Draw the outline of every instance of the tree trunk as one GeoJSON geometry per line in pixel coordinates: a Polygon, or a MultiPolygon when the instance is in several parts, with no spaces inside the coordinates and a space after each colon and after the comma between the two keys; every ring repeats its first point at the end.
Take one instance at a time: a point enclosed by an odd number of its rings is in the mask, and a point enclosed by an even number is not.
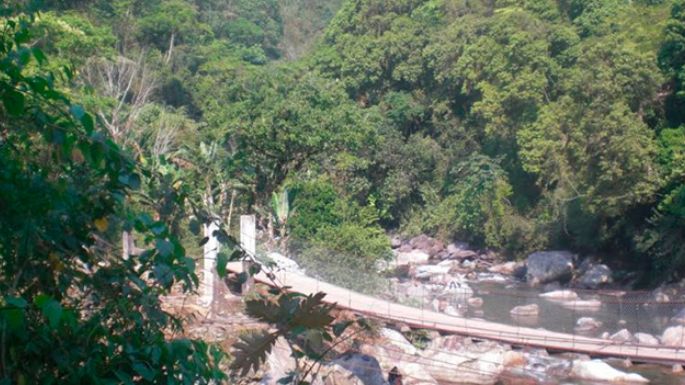
{"type": "Polygon", "coordinates": [[[167,64],[170,62],[172,55],[173,50],[174,48],[175,36],[175,32],[172,32],[170,39],[168,51],[165,60],[165,64],[167,64]]]}

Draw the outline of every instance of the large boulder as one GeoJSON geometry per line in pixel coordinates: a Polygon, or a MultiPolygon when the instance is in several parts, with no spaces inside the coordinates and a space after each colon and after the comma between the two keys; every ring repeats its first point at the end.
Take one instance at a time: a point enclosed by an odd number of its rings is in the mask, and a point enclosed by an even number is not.
{"type": "Polygon", "coordinates": [[[639,345],[659,345],[659,340],[651,334],[639,332],[634,334],[635,339],[639,345]]]}
{"type": "Polygon", "coordinates": [[[571,368],[571,363],[569,360],[549,355],[545,350],[530,350],[524,353],[525,361],[524,366],[515,365],[507,367],[505,364],[506,371],[503,377],[503,383],[509,385],[525,385],[558,384],[554,379],[567,378],[571,368]],[[510,377],[513,381],[508,381],[510,377]]]}
{"type": "Polygon", "coordinates": [[[445,249],[444,244],[440,241],[424,234],[418,236],[411,239],[409,243],[414,249],[422,250],[428,254],[432,257],[443,251],[445,249]]]}
{"type": "Polygon", "coordinates": [[[685,347],[685,326],[674,326],[666,329],[661,337],[661,343],[666,346],[677,347],[685,347]]]}
{"type": "Polygon", "coordinates": [[[369,355],[360,353],[358,352],[350,351],[343,354],[332,362],[331,365],[336,365],[343,368],[351,373],[362,381],[364,385],[388,385],[384,373],[381,368],[377,359],[369,355]]]}
{"type": "Polygon", "coordinates": [[[537,285],[552,282],[564,282],[569,281],[572,277],[574,264],[573,266],[574,255],[567,251],[544,251],[533,253],[529,255],[526,261],[527,272],[526,273],[526,280],[532,285],[537,285]]]}
{"type": "Polygon", "coordinates": [[[464,384],[495,384],[504,369],[504,357],[507,350],[503,346],[493,342],[484,342],[474,343],[469,340],[454,336],[437,338],[421,353],[424,359],[425,367],[428,371],[439,383],[464,384]]]}
{"type": "Polygon", "coordinates": [[[634,338],[632,334],[626,329],[623,329],[613,334],[609,337],[610,340],[621,343],[625,343],[632,342],[634,338]]]}
{"type": "Polygon", "coordinates": [[[395,347],[399,350],[404,354],[412,355],[416,355],[418,353],[418,349],[413,345],[405,338],[403,334],[393,329],[383,328],[380,332],[381,339],[383,337],[384,346],[391,346],[395,347]]]}
{"type": "Polygon", "coordinates": [[[459,260],[476,258],[479,254],[472,250],[467,243],[456,242],[448,244],[445,250],[444,255],[444,259],[455,259],[459,260]]]}
{"type": "Polygon", "coordinates": [[[583,288],[590,289],[598,289],[604,286],[613,282],[612,273],[609,267],[603,264],[598,264],[590,267],[578,280],[578,285],[583,288]]]}
{"type": "Polygon", "coordinates": [[[599,381],[607,383],[648,383],[649,380],[636,373],[628,373],[617,370],[601,360],[591,360],[587,361],[577,360],[572,363],[571,376],[582,380],[595,381],[599,381]]]}
{"type": "Polygon", "coordinates": [[[260,382],[263,385],[277,385],[279,380],[287,376],[292,371],[296,369],[295,362],[291,355],[292,351],[284,338],[280,337],[267,356],[263,367],[265,371],[260,382]]]}
{"type": "Polygon", "coordinates": [[[406,339],[402,334],[394,330],[385,328],[381,330],[382,342],[375,344],[362,346],[362,352],[368,355],[375,357],[383,373],[388,373],[393,367],[397,367],[400,373],[404,377],[402,381],[403,385],[437,385],[436,381],[427,371],[421,361],[421,357],[417,349],[410,343],[406,339]]]}

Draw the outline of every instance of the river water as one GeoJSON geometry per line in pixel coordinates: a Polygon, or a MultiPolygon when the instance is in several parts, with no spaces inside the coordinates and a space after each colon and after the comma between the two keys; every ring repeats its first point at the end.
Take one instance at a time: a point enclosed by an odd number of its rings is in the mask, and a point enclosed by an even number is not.
{"type": "MultiPolygon", "coordinates": [[[[484,282],[469,282],[470,286],[474,289],[474,295],[483,298],[483,306],[479,309],[468,308],[465,315],[502,323],[506,323],[573,334],[578,319],[582,317],[591,317],[602,323],[601,327],[585,335],[597,337],[606,332],[612,334],[624,328],[632,333],[641,332],[660,336],[665,328],[671,324],[671,318],[684,307],[681,296],[666,303],[656,303],[651,292],[576,291],[583,300],[596,299],[601,301],[601,307],[594,309],[576,309],[565,307],[560,303],[547,300],[540,297],[541,289],[531,287],[523,283],[513,282],[494,283],[484,282]],[[524,318],[513,318],[509,311],[516,306],[538,304],[540,316],[524,318]]],[[[651,384],[664,385],[685,385],[685,376],[673,374],[670,367],[645,365],[636,365],[629,368],[623,367],[622,361],[609,361],[619,370],[638,373],[651,380],[651,384]]],[[[559,378],[550,380],[550,384],[585,385],[601,385],[597,383],[559,378]]],[[[503,382],[503,385],[515,384],[503,382]]]]}
{"type": "Polygon", "coordinates": [[[601,300],[601,306],[595,309],[566,307],[561,302],[551,301],[540,297],[541,290],[522,283],[470,283],[477,296],[483,298],[484,304],[481,309],[469,309],[466,315],[502,323],[515,324],[573,334],[578,319],[582,317],[591,317],[602,323],[601,327],[585,335],[592,336],[600,336],[604,331],[612,334],[624,328],[633,334],[639,332],[659,336],[670,323],[671,318],[685,305],[682,301],[671,301],[667,303],[656,303],[649,292],[589,292],[577,291],[582,300],[601,300]],[[539,308],[539,317],[513,318],[510,314],[511,309],[517,306],[537,304],[539,308]]]}

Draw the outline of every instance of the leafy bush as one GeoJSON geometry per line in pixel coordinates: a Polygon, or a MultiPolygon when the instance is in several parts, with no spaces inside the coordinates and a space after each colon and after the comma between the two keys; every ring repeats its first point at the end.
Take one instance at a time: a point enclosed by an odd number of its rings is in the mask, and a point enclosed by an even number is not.
{"type": "Polygon", "coordinates": [[[508,250],[516,255],[520,255],[541,245],[542,241],[535,236],[535,224],[516,214],[509,201],[512,192],[511,187],[507,182],[506,175],[496,161],[488,157],[475,155],[456,165],[450,172],[449,182],[445,187],[445,197],[435,190],[424,188],[423,195],[426,204],[424,209],[417,208],[403,225],[403,232],[411,236],[421,232],[430,233],[444,239],[456,239],[468,241],[476,245],[508,250]]]}
{"type": "MultiPolygon", "coordinates": [[[[154,220],[145,212],[130,210],[128,203],[133,191],[141,187],[140,168],[126,153],[98,130],[93,117],[59,91],[56,85],[57,74],[43,74],[39,67],[47,60],[42,51],[30,45],[29,28],[33,20],[26,16],[4,18],[0,38],[0,118],[3,128],[0,137],[0,304],[0,384],[104,384],[125,383],[152,384],[213,383],[225,377],[217,367],[224,354],[203,342],[180,337],[180,321],[162,310],[160,300],[177,283],[187,291],[194,290],[198,282],[194,264],[164,219],[154,220]],[[120,224],[134,228],[149,247],[143,253],[123,258],[112,244],[120,240],[120,224]]],[[[0,7],[2,15],[12,14],[13,10],[0,7]]],[[[183,197],[178,197],[177,207],[182,207],[183,197]]]]}
{"type": "Polygon", "coordinates": [[[377,210],[373,206],[360,207],[356,202],[338,197],[331,185],[322,179],[300,183],[292,188],[295,193],[293,201],[294,210],[293,217],[289,222],[291,238],[291,246],[296,258],[309,273],[320,277],[328,282],[365,291],[372,291],[379,288],[381,283],[376,272],[376,262],[391,257],[389,241],[383,230],[378,224],[377,210]]]}

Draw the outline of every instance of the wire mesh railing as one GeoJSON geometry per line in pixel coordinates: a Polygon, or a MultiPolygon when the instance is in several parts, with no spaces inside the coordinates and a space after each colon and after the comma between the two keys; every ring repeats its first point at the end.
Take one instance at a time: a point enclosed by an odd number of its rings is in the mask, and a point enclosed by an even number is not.
{"type": "MultiPolygon", "coordinates": [[[[649,343],[633,338],[625,340],[590,337],[573,329],[560,332],[525,327],[514,320],[494,322],[452,314],[446,314],[434,306],[435,299],[446,296],[444,288],[448,283],[430,279],[420,280],[413,305],[399,304],[390,294],[393,288],[379,272],[374,261],[368,261],[314,244],[309,244],[300,241],[298,247],[290,247],[288,255],[274,254],[279,252],[254,239],[256,259],[265,264],[275,279],[272,283],[306,293],[326,292],[330,301],[339,306],[369,316],[406,323],[413,326],[536,347],[622,357],[638,357],[647,360],[685,363],[685,332],[682,333],[680,344],[669,346],[649,343]]],[[[646,306],[647,312],[633,314],[635,328],[632,332],[639,332],[641,327],[650,323],[641,317],[654,317],[655,310],[679,305],[685,301],[679,297],[669,302],[650,300],[644,292],[636,296],[630,293],[613,292],[596,295],[590,292],[578,291],[578,298],[564,301],[560,308],[564,308],[573,324],[579,318],[595,311],[595,307],[616,312],[615,320],[622,320],[627,313],[646,306]]],[[[539,296],[539,292],[511,290],[505,286],[492,286],[483,291],[479,290],[472,294],[486,296],[485,303],[497,297],[502,304],[524,304],[543,301],[539,296]]]]}

